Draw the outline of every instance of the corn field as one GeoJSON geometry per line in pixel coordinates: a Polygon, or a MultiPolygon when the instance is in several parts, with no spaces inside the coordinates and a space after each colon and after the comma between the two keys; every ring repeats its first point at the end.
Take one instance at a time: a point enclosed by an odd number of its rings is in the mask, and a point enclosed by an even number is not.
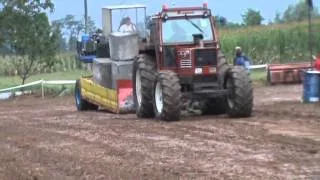
{"type": "MultiPolygon", "coordinates": [[[[234,56],[234,48],[237,46],[241,46],[245,54],[249,56],[254,62],[254,64],[261,64],[274,62],[278,63],[287,62],[298,62],[310,60],[308,22],[302,22],[300,23],[277,25],[264,26],[244,28],[234,30],[222,29],[219,30],[222,50],[230,62],[234,56]]],[[[320,53],[320,21],[318,20],[313,22],[312,30],[313,32],[313,54],[320,53]]]]}

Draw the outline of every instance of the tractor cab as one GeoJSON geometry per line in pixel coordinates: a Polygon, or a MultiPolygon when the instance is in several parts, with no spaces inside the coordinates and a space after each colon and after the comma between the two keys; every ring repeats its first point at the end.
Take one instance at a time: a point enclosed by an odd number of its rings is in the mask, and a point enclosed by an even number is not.
{"type": "Polygon", "coordinates": [[[94,58],[110,58],[109,38],[110,34],[114,32],[119,32],[121,25],[125,24],[124,20],[129,17],[133,26],[139,37],[139,40],[142,41],[146,39],[146,29],[145,25],[146,13],[146,5],[115,5],[113,6],[107,6],[102,8],[102,31],[97,32],[90,35],[83,35],[80,42],[78,42],[77,48],[78,58],[81,62],[88,63],[92,63],[94,58]]]}
{"type": "Polygon", "coordinates": [[[171,8],[165,5],[163,7],[161,12],[156,16],[154,18],[157,22],[159,33],[160,39],[157,55],[159,69],[168,69],[173,70],[180,75],[185,75],[187,76],[199,74],[207,74],[207,75],[216,73],[218,45],[218,40],[215,29],[214,20],[211,14],[211,10],[207,8],[207,3],[204,3],[202,7],[171,8]]]}

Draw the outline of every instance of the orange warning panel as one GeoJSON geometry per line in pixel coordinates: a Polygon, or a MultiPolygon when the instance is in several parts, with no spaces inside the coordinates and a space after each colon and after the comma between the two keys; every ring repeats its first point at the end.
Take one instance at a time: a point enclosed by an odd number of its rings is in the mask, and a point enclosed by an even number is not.
{"type": "Polygon", "coordinates": [[[130,113],[135,111],[135,108],[133,98],[133,94],[132,81],[130,80],[118,80],[117,83],[118,105],[119,113],[130,113]]]}

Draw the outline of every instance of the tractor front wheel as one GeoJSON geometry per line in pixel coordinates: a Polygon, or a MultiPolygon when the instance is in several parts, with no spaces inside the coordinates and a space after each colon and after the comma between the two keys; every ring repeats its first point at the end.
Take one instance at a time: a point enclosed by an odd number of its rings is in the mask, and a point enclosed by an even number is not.
{"type": "Polygon", "coordinates": [[[133,68],[132,78],[133,86],[133,91],[134,101],[136,109],[136,113],[139,118],[150,118],[154,117],[154,113],[152,101],[152,91],[154,82],[156,78],[156,66],[154,58],[148,55],[142,54],[139,58],[134,61],[133,68]]]}
{"type": "Polygon", "coordinates": [[[227,113],[230,117],[234,118],[247,117],[251,116],[253,107],[253,91],[252,82],[248,73],[242,66],[234,66],[228,72],[226,82],[226,89],[228,90],[227,101],[227,113]]]}
{"type": "Polygon", "coordinates": [[[181,114],[181,88],[178,76],[174,72],[168,71],[162,71],[158,73],[157,79],[155,82],[153,93],[154,96],[153,105],[155,112],[156,118],[161,120],[170,121],[176,121],[180,120],[181,114]]]}

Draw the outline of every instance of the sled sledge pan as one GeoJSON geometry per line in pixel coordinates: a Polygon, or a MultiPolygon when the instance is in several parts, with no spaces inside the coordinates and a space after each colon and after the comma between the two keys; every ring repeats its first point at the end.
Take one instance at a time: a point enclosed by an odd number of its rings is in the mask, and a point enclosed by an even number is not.
{"type": "Polygon", "coordinates": [[[281,84],[298,84],[303,82],[303,72],[313,67],[312,66],[309,62],[304,62],[302,63],[296,63],[276,64],[268,64],[267,67],[267,80],[270,85],[281,84]]]}
{"type": "Polygon", "coordinates": [[[131,80],[117,80],[117,88],[115,89],[110,88],[106,88],[96,83],[91,80],[91,77],[82,77],[80,80],[82,98],[91,103],[97,105],[102,109],[118,114],[128,113],[132,113],[135,112],[132,93],[132,84],[131,80]]]}

